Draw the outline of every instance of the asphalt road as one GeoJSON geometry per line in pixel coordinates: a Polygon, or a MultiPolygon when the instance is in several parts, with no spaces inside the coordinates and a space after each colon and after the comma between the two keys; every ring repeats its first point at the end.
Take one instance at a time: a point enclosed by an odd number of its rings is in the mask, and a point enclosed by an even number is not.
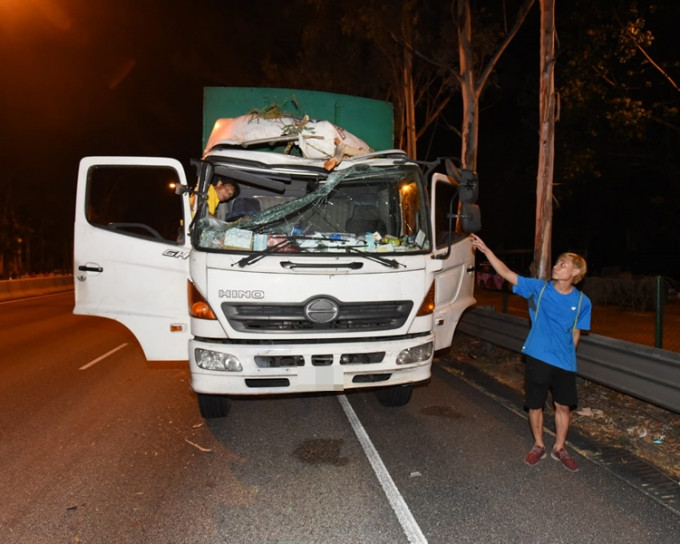
{"type": "Polygon", "coordinates": [[[675,542],[680,534],[680,517],[587,459],[577,456],[582,471],[571,474],[549,458],[530,469],[521,460],[531,444],[526,420],[438,366],[429,385],[417,389],[409,405],[402,408],[383,408],[370,392],[242,400],[236,400],[227,419],[202,421],[184,364],[146,362],[136,341],[122,326],[106,320],[72,315],[72,292],[0,304],[0,516],[0,542],[51,543],[371,543],[628,543],[675,542]]]}

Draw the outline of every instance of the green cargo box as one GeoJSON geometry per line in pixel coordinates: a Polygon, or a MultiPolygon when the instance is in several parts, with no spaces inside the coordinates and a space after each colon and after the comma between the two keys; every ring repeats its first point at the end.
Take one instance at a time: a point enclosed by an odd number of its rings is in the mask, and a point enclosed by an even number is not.
{"type": "Polygon", "coordinates": [[[216,119],[221,118],[234,118],[254,111],[262,113],[274,107],[285,114],[295,117],[302,117],[306,115],[313,119],[329,121],[362,139],[374,150],[392,149],[394,145],[393,122],[393,108],[391,103],[383,101],[348,95],[314,91],[276,88],[216,87],[204,87],[204,96],[202,148],[204,150],[216,119]]]}

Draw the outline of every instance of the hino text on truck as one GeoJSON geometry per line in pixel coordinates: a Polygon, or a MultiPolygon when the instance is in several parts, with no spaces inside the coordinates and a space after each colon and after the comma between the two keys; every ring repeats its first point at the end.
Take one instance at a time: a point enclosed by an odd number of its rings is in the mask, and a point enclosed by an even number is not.
{"type": "Polygon", "coordinates": [[[476,175],[445,161],[420,164],[392,146],[392,109],[387,103],[352,96],[280,89],[206,88],[204,108],[204,152],[188,182],[184,167],[175,159],[140,157],[87,157],[80,161],[75,220],[74,261],[75,313],[113,318],[128,327],[137,338],[148,360],[188,360],[201,414],[207,418],[227,415],[231,396],[336,391],[371,387],[384,405],[403,405],[410,399],[413,385],[429,380],[434,351],[450,346],[461,313],[473,303],[474,256],[468,234],[480,228],[476,175]],[[210,212],[216,181],[235,183],[239,193],[210,212]],[[292,116],[270,106],[290,96],[297,111],[292,116]],[[434,172],[441,165],[447,174],[434,172]]]}

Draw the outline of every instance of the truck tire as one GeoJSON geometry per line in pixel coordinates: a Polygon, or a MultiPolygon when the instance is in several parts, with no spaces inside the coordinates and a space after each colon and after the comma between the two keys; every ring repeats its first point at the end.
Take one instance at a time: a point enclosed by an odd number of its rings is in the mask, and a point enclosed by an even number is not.
{"type": "Polygon", "coordinates": [[[231,403],[228,397],[220,395],[216,395],[202,394],[198,393],[197,395],[200,412],[203,418],[208,419],[225,417],[228,413],[230,409],[231,403]]]}
{"type": "Polygon", "coordinates": [[[392,407],[403,406],[407,404],[411,397],[413,389],[413,385],[401,385],[399,386],[394,386],[381,388],[376,390],[375,393],[378,400],[383,406],[392,407]]]}

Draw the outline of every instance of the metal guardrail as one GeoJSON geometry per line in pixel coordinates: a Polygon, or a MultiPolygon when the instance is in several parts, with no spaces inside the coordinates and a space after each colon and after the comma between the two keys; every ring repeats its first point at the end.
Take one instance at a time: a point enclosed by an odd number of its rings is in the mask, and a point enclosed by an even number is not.
{"type": "MultiPolygon", "coordinates": [[[[593,334],[581,335],[577,355],[578,375],[605,386],[678,413],[680,413],[680,353],[673,352],[593,334]]],[[[462,316],[457,327],[457,331],[479,338],[504,348],[519,352],[529,331],[529,320],[496,312],[492,309],[480,307],[467,309],[462,316]]]]}

